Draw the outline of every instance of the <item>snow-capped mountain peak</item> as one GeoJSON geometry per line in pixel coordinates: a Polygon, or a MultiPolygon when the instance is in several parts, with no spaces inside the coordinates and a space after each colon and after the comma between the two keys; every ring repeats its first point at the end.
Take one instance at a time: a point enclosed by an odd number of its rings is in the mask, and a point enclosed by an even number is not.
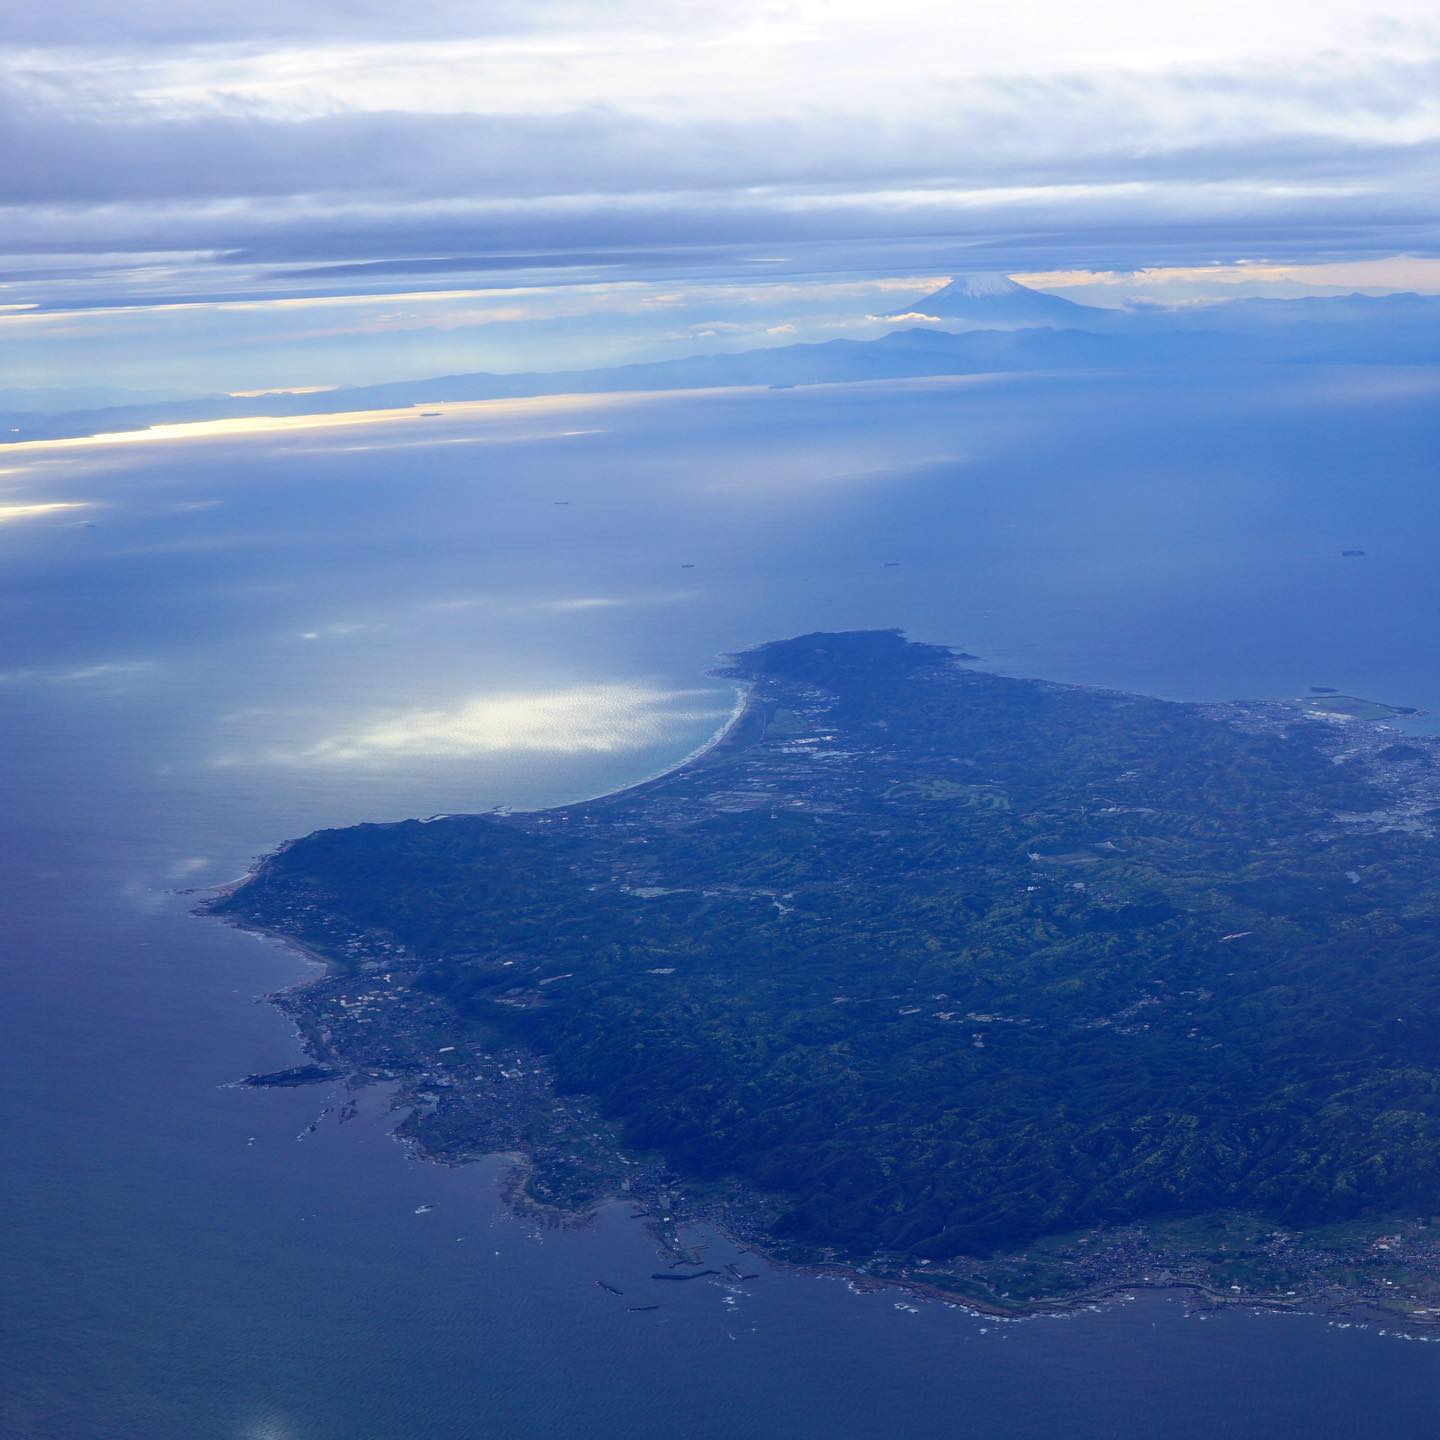
{"type": "Polygon", "coordinates": [[[975,272],[958,275],[938,291],[911,303],[893,315],[922,315],[949,322],[958,329],[1011,329],[1038,326],[1075,328],[1100,319],[1095,309],[1027,287],[1000,272],[975,272]]]}

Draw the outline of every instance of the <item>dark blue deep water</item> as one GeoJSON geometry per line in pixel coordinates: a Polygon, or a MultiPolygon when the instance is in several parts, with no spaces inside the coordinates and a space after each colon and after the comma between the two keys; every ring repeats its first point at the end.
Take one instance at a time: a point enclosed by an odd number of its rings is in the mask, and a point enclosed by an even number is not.
{"type": "Polygon", "coordinates": [[[1317,683],[1440,713],[1439,375],[1316,369],[1233,375],[951,382],[490,407],[255,435],[0,451],[0,1068],[7,1126],[0,1183],[0,1436],[22,1440],[524,1440],[542,1437],[1223,1436],[1433,1436],[1440,1421],[1440,1346],[1289,1316],[1185,1317],[1179,1300],[1158,1294],[1066,1319],[1002,1325],[938,1305],[770,1272],[739,1295],[705,1282],[633,1315],[593,1282],[644,1293],[654,1256],[622,1210],[579,1232],[536,1232],[499,1206],[494,1164],[447,1171],[415,1161],[389,1139],[379,1096],[357,1123],[304,1134],[323,1096],[221,1088],[239,1074],[295,1062],[294,1037],[259,995],[307,973],[292,953],[192,916],[186,890],[234,878],[257,852],[323,824],[572,799],[636,779],[682,757],[722,723],[732,696],[705,674],[718,652],[809,629],[893,625],[974,651],[998,669],[1187,698],[1289,695],[1317,683]]]}

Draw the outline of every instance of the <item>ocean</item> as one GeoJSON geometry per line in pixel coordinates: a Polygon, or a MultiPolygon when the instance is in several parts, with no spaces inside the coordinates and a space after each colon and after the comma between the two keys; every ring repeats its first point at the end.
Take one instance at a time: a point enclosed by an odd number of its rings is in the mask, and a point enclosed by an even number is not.
{"type": "Polygon", "coordinates": [[[1152,1292],[1066,1318],[1003,1324],[938,1304],[768,1269],[747,1286],[654,1286],[652,1245],[621,1206],[580,1231],[538,1230],[499,1202],[500,1161],[449,1170],[417,1161],[393,1140],[382,1094],[342,1127],[318,1090],[247,1091],[227,1082],[298,1059],[289,1025],[259,997],[310,973],[297,954],[191,914],[196,898],[290,836],[363,820],[558,803],[617,787],[677,762],[722,725],[734,694],[710,673],[722,652],[808,630],[896,625],[1008,672],[1186,699],[1289,696],[1317,684],[1438,714],[1440,375],[1317,367],[1164,376],[1019,377],[436,407],[437,413],[0,452],[0,917],[0,1063],[6,1100],[0,1434],[20,1440],[525,1440],[536,1437],[1005,1435],[1430,1436],[1440,1402],[1440,1346],[1306,1316],[1187,1316],[1180,1296],[1152,1292]]]}

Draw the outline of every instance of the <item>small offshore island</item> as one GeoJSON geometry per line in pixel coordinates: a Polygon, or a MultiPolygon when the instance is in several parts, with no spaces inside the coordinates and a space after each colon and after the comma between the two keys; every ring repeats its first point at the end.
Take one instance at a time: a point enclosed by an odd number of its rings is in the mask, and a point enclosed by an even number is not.
{"type": "Polygon", "coordinates": [[[1421,1325],[1440,1313],[1440,744],[1402,735],[1339,702],[1187,704],[980,673],[951,650],[880,631],[809,635],[745,651],[722,673],[747,687],[746,706],[715,745],[667,775],[612,795],[548,811],[358,826],[293,841],[206,909],[230,922],[283,937],[328,964],[326,976],[273,997],[295,1020],[314,1064],[251,1082],[340,1075],[347,1087],[397,1080],[402,1134],[443,1162],[515,1152],[512,1200],[567,1219],[618,1196],[635,1202],[679,1267],[698,1263],[679,1227],[704,1217],[773,1259],[917,1287],[983,1309],[1019,1312],[1075,1303],[1138,1284],[1189,1286],[1201,1301],[1380,1310],[1421,1325]]]}

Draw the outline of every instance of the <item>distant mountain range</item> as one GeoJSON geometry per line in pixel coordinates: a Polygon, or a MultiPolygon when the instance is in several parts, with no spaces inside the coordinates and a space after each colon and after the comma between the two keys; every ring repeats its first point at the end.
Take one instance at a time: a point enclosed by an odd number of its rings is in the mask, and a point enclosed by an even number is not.
{"type": "Polygon", "coordinates": [[[575,371],[508,374],[477,372],[338,389],[321,393],[202,397],[141,403],[85,405],[57,415],[50,406],[9,402],[0,391],[0,435],[9,442],[139,429],[155,425],[231,418],[320,414],[551,394],[658,391],[743,386],[781,387],[968,374],[1257,364],[1440,364],[1440,298],[1410,294],[1375,297],[1356,295],[1277,300],[1248,298],[1180,310],[1103,310],[1035,292],[1002,277],[968,276],[891,316],[902,327],[868,342],[844,339],[575,371]],[[935,317],[935,325],[912,323],[918,315],[935,317]],[[958,331],[939,326],[948,319],[959,323],[958,331]],[[984,329],[971,323],[988,316],[984,329]]]}

